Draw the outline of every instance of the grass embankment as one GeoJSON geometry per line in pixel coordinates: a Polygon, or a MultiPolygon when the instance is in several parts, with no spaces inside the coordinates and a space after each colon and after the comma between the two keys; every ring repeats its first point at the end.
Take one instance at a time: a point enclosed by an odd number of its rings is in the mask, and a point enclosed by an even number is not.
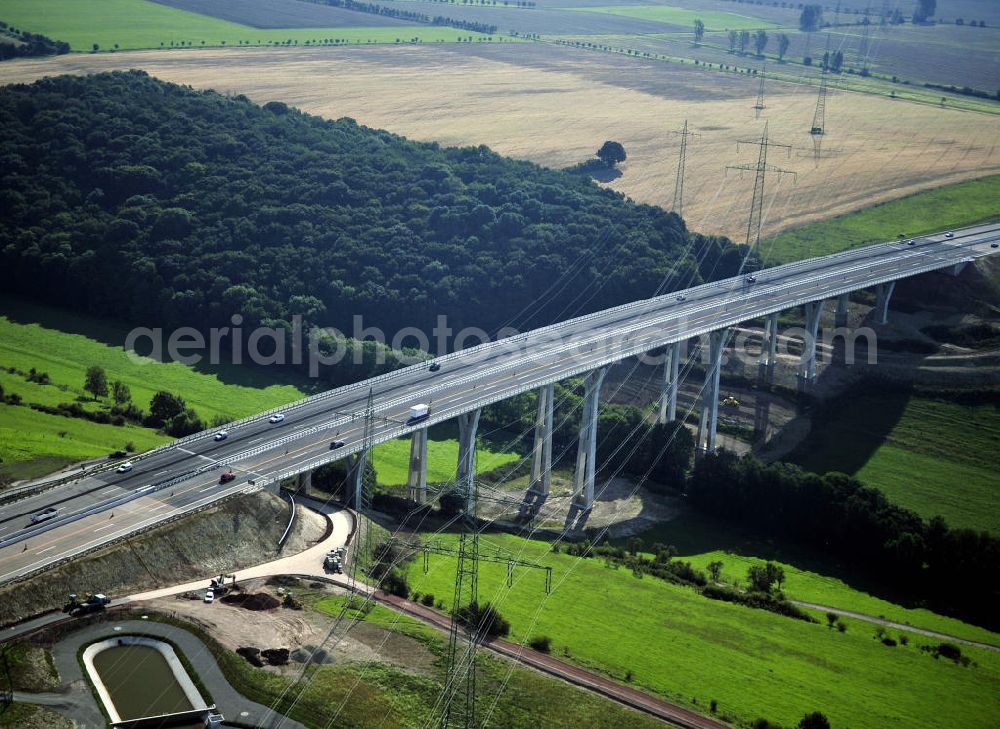
{"type": "MultiPolygon", "coordinates": [[[[19,641],[3,646],[3,663],[0,663],[0,672],[5,662],[13,690],[29,692],[57,691],[60,685],[58,672],[54,666],[51,651],[28,642],[19,641]]],[[[0,685],[6,686],[6,676],[0,676],[0,685]]]]}
{"type": "Polygon", "coordinates": [[[104,368],[109,383],[119,379],[129,387],[134,404],[147,411],[151,397],[160,389],[179,395],[208,423],[217,417],[238,418],[305,397],[306,381],[285,385],[261,370],[225,365],[199,369],[174,362],[163,363],[129,357],[122,346],[128,330],[102,320],[2,296],[0,303],[0,381],[5,393],[21,395],[23,406],[0,406],[0,457],[4,462],[0,472],[17,478],[35,476],[73,461],[105,454],[130,442],[141,451],[170,440],[150,429],[129,425],[121,427],[38,412],[26,407],[32,402],[51,406],[79,401],[89,411],[109,406],[107,399],[97,402],[83,388],[87,368],[94,365],[104,368]],[[25,375],[32,369],[48,375],[51,385],[29,381],[25,375]]]}
{"type": "MultiPolygon", "coordinates": [[[[646,550],[657,542],[675,546],[679,552],[677,559],[691,562],[693,566],[706,572],[709,562],[722,561],[721,581],[745,588],[747,584],[747,571],[751,564],[761,564],[765,559],[777,563],[783,568],[787,578],[783,590],[787,598],[828,606],[839,610],[856,612],[966,639],[1000,646],[1000,634],[920,608],[908,608],[869,593],[846,572],[842,574],[837,565],[819,561],[816,555],[789,545],[766,540],[736,525],[688,510],[676,519],[661,524],[639,535],[646,550]]],[[[871,585],[870,589],[875,592],[878,586],[871,585]]]]}
{"type": "Polygon", "coordinates": [[[952,227],[960,227],[988,220],[998,215],[997,201],[1000,197],[1000,176],[991,176],[977,180],[949,185],[878,205],[853,213],[810,225],[769,238],[761,242],[761,249],[767,263],[771,265],[833,253],[880,241],[894,240],[900,232],[909,237],[936,232],[952,227]]]}
{"type": "MultiPolygon", "coordinates": [[[[311,666],[298,689],[291,690],[293,677],[254,667],[234,652],[226,649],[199,628],[173,618],[153,617],[189,630],[206,643],[230,684],[246,697],[285,712],[310,727],[326,727],[331,721],[338,727],[369,727],[384,726],[419,727],[434,723],[445,677],[442,657],[446,649],[446,635],[414,619],[376,605],[366,614],[349,608],[345,617],[365,621],[365,640],[394,656],[393,663],[377,658],[365,662],[344,660],[339,655],[335,664],[311,666]],[[389,632],[373,635],[371,629],[382,629],[389,632]],[[296,707],[288,712],[293,699],[296,707]]],[[[661,723],[562,682],[516,666],[482,652],[479,657],[477,726],[529,729],[540,726],[573,729],[584,726],[658,727],[661,723]]],[[[297,591],[309,607],[333,618],[344,610],[346,597],[324,596],[297,591]]],[[[334,637],[324,647],[332,653],[338,640],[334,637]]]]}
{"type": "Polygon", "coordinates": [[[77,725],[51,708],[16,702],[10,705],[6,710],[0,713],[0,728],[21,729],[71,729],[77,725]]]}
{"type": "Polygon", "coordinates": [[[69,43],[73,51],[91,51],[96,43],[101,51],[157,48],[256,45],[300,45],[338,41],[344,44],[481,41],[489,38],[485,34],[448,27],[401,24],[397,27],[361,27],[260,29],[166,6],[144,0],[103,0],[98,3],[84,3],[77,0],[47,0],[43,3],[27,0],[7,0],[0,11],[0,18],[10,25],[69,43]]]}
{"type": "Polygon", "coordinates": [[[994,400],[978,405],[968,405],[901,392],[873,392],[869,391],[842,398],[823,418],[803,444],[790,459],[817,473],[835,470],[854,475],[866,483],[883,491],[889,499],[928,518],[939,515],[944,517],[950,526],[970,528],[1000,534],[1000,480],[996,477],[1000,466],[1000,411],[994,400]]]}
{"type": "MultiPolygon", "coordinates": [[[[648,577],[639,580],[625,570],[609,570],[602,561],[550,553],[548,543],[490,534],[489,541],[553,567],[553,593],[546,599],[541,575],[525,569],[517,572],[513,589],[506,589],[507,565],[484,563],[479,566],[479,602],[492,601],[511,623],[515,641],[543,634],[552,638],[554,653],[623,681],[630,674],[635,685],[676,701],[704,709],[713,698],[722,712],[748,722],[760,716],[792,726],[808,711],[823,710],[835,726],[922,727],[946,705],[950,710],[949,722],[957,726],[988,726],[1000,709],[1000,655],[972,648],[962,650],[977,663],[966,667],[935,659],[918,647],[936,641],[911,634],[909,645],[890,648],[873,639],[874,626],[848,619],[845,633],[766,612],[709,600],[692,590],[648,577]]],[[[409,577],[412,589],[434,593],[448,608],[453,592],[455,560],[440,556],[425,576],[419,563],[410,566],[409,577]]]]}

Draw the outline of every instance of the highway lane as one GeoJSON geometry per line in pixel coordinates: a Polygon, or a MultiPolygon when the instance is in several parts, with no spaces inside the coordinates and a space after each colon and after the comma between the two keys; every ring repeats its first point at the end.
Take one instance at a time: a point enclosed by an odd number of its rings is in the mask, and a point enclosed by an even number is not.
{"type": "MultiPolygon", "coordinates": [[[[743,276],[705,285],[586,316],[495,343],[440,358],[442,370],[431,374],[423,363],[372,381],[376,420],[374,440],[379,443],[414,429],[404,423],[411,403],[431,402],[432,418],[416,427],[445,420],[483,403],[493,402],[658,346],[804,302],[898,278],[996,252],[990,245],[1000,237],[1000,225],[958,230],[952,240],[939,236],[921,237],[914,246],[892,242],[758,272],[752,285],[743,276]]],[[[225,488],[217,484],[220,467],[180,484],[164,497],[164,491],[135,501],[136,508],[157,509],[166,515],[197,500],[232,493],[246,486],[246,479],[267,477],[318,459],[341,458],[360,449],[367,387],[348,387],[288,407],[286,421],[272,426],[264,416],[232,429],[228,439],[214,442],[211,430],[202,437],[137,461],[133,473],[101,474],[0,507],[0,539],[23,528],[30,515],[59,500],[61,513],[78,511],[137,488],[230,459],[237,459],[231,467],[242,476],[225,488]],[[329,443],[335,436],[348,444],[340,451],[329,452],[329,443]]],[[[45,543],[40,559],[80,544],[81,536],[68,525],[48,533],[66,532],[65,540],[56,544],[45,543]]],[[[36,547],[13,560],[8,553],[17,548],[0,549],[0,579],[15,562],[23,567],[36,547]]]]}

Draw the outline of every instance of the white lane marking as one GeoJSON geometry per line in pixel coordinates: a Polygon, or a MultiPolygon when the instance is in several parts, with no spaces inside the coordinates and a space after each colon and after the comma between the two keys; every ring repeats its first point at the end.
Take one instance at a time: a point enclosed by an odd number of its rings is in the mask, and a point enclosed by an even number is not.
{"type": "Polygon", "coordinates": [[[152,475],[155,476],[153,477],[165,474],[169,472],[169,469],[164,469],[166,470],[163,470],[152,475]]]}
{"type": "Polygon", "coordinates": [[[185,448],[177,446],[177,450],[187,453],[191,455],[196,455],[194,452],[185,448]]]}
{"type": "Polygon", "coordinates": [[[53,545],[39,551],[35,554],[42,554],[56,548],[56,545],[53,545]]]}
{"type": "Polygon", "coordinates": [[[201,489],[198,490],[197,493],[201,493],[212,489],[217,485],[213,483],[209,486],[205,488],[201,489]]]}
{"type": "Polygon", "coordinates": [[[152,512],[166,507],[170,505],[167,503],[163,503],[146,511],[152,512]]]}
{"type": "Polygon", "coordinates": [[[99,531],[116,526],[114,523],[110,523],[103,526],[94,529],[95,532],[99,531]]]}

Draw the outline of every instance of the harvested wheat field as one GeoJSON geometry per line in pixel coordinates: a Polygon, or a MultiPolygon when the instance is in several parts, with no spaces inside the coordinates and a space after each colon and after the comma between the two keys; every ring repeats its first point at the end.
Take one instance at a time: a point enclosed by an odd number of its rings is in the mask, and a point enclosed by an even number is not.
{"type": "Polygon", "coordinates": [[[757,163],[758,147],[736,143],[760,138],[767,120],[771,140],[792,145],[792,149],[770,148],[767,161],[797,174],[768,177],[764,235],[936,186],[1000,172],[1000,116],[944,108],[830,89],[822,157],[816,162],[810,128],[817,95],[812,88],[789,84],[769,83],[764,116],[754,120],[757,81],[750,77],[536,44],[464,48],[426,47],[156,51],[90,55],[74,54],[42,60],[5,62],[0,68],[0,83],[28,82],[45,75],[139,68],[166,80],[248,97],[259,103],[277,99],[330,119],[345,116],[416,139],[451,145],[487,145],[501,153],[555,167],[569,166],[590,157],[606,138],[621,141],[629,154],[620,176],[607,184],[638,201],[669,207],[673,199],[678,139],[673,133],[686,120],[700,136],[690,139],[683,213],[691,229],[743,239],[755,175],[726,169],[727,165],[757,163]]]}

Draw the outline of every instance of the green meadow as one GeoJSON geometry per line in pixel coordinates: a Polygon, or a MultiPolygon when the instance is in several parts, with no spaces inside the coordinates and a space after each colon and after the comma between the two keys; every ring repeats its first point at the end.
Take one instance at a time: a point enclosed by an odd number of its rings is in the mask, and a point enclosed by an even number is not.
{"type": "Polygon", "coordinates": [[[412,42],[432,43],[487,39],[483,34],[441,26],[359,27],[284,29],[259,29],[173,8],[144,0],[102,0],[96,3],[77,0],[6,0],[0,10],[0,18],[12,26],[68,42],[74,51],[90,51],[96,43],[102,51],[186,46],[190,47],[321,43],[334,40],[352,44],[412,42]]]}
{"type": "Polygon", "coordinates": [[[879,488],[895,503],[915,511],[924,517],[943,516],[951,526],[985,530],[1000,535],[1000,478],[1000,408],[994,403],[968,405],[946,400],[889,392],[881,393],[863,392],[846,399],[822,421],[791,459],[803,466],[818,473],[836,470],[855,475],[867,484],[879,488]]]}
{"type": "MultiPolygon", "coordinates": [[[[760,610],[709,600],[689,588],[672,585],[649,576],[639,579],[626,570],[608,568],[600,559],[585,559],[552,553],[548,543],[492,534],[482,540],[553,567],[553,592],[546,597],[540,570],[518,569],[512,589],[506,587],[507,565],[482,562],[479,569],[479,600],[493,603],[511,623],[514,641],[541,635],[551,637],[553,654],[678,702],[703,710],[716,699],[719,712],[749,723],[760,716],[793,727],[806,712],[823,711],[834,726],[927,727],[927,717],[940,715],[941,707],[948,706],[950,726],[988,727],[1000,711],[1000,655],[986,650],[961,648],[973,661],[968,667],[934,658],[919,647],[936,641],[910,634],[908,644],[889,648],[874,638],[874,626],[848,619],[845,633],[760,610]]],[[[449,608],[454,589],[455,559],[432,556],[430,572],[425,576],[419,560],[410,565],[408,576],[413,590],[432,593],[449,608]]]]}
{"type": "MultiPolygon", "coordinates": [[[[410,451],[410,437],[392,440],[376,446],[374,450],[373,462],[380,484],[387,486],[401,486],[407,483],[410,451]]],[[[439,428],[433,428],[428,441],[427,466],[427,483],[440,483],[455,480],[458,457],[458,440],[454,437],[449,437],[439,428]]],[[[476,469],[478,473],[488,472],[507,464],[519,460],[520,456],[515,453],[498,450],[503,445],[482,441],[477,449],[476,456],[476,469]]]]}
{"type": "MultiPolygon", "coordinates": [[[[707,572],[707,565],[714,561],[722,562],[721,581],[743,588],[747,587],[747,570],[753,564],[760,564],[767,560],[777,563],[783,568],[787,577],[783,590],[787,598],[882,618],[947,635],[1000,646],[1000,635],[983,628],[921,608],[906,607],[869,593],[865,585],[840,572],[834,564],[818,561],[816,555],[789,544],[766,539],[737,525],[692,511],[686,511],[674,519],[661,523],[639,535],[645,551],[657,543],[676,546],[679,553],[677,558],[707,572]]],[[[626,540],[617,540],[624,547],[626,540]]]]}
{"type": "Polygon", "coordinates": [[[61,403],[80,402],[87,411],[105,407],[106,401],[96,402],[83,388],[87,368],[95,364],[105,369],[109,383],[119,379],[129,387],[134,404],[147,412],[150,400],[158,389],[178,394],[208,422],[217,417],[231,420],[304,398],[309,383],[303,379],[295,385],[281,384],[262,370],[225,366],[201,370],[175,362],[163,363],[128,355],[122,345],[128,330],[94,318],[3,296],[0,300],[0,383],[6,395],[18,394],[25,405],[0,408],[0,455],[4,462],[0,472],[35,475],[76,460],[98,456],[132,442],[140,451],[170,440],[149,429],[133,426],[115,426],[37,412],[26,406],[31,403],[55,406],[61,403]],[[49,376],[50,384],[31,383],[25,376],[32,368],[49,376]]]}
{"type": "Polygon", "coordinates": [[[991,176],[976,180],[945,186],[802,227],[761,241],[760,249],[767,264],[772,265],[828,254],[877,242],[896,239],[901,232],[906,238],[936,232],[949,228],[970,225],[995,218],[999,213],[997,202],[1000,198],[1000,176],[991,176]]]}

